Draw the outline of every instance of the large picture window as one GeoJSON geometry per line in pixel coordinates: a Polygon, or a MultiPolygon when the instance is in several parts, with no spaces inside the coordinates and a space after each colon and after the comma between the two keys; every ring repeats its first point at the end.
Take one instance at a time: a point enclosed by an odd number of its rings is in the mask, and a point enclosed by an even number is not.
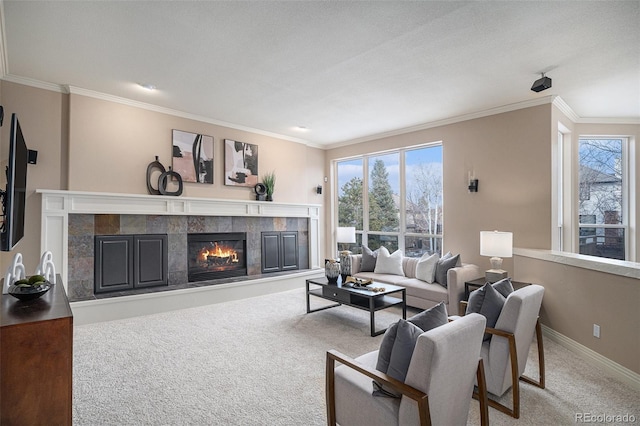
{"type": "Polygon", "coordinates": [[[431,144],[421,147],[368,155],[356,158],[341,160],[336,162],[337,189],[337,214],[339,227],[352,226],[356,228],[357,242],[349,247],[352,252],[361,253],[363,244],[373,250],[383,245],[391,251],[401,249],[406,256],[418,257],[425,253],[441,253],[442,243],[442,144],[431,144]]]}

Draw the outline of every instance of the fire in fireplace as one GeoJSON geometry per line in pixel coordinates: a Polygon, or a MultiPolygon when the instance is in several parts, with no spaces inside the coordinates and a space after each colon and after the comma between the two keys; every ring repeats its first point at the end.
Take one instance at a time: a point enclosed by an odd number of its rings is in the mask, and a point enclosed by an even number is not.
{"type": "Polygon", "coordinates": [[[247,275],[246,256],[246,233],[201,233],[199,234],[188,234],[188,278],[190,282],[247,275]]]}

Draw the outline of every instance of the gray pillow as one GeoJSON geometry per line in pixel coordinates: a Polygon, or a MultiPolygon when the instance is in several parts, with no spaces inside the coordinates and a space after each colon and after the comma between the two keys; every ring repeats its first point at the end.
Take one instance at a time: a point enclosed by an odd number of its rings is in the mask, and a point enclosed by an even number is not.
{"type": "Polygon", "coordinates": [[[363,246],[363,250],[361,262],[361,267],[360,272],[374,272],[375,269],[378,252],[377,250],[375,251],[370,250],[367,246],[363,246]]]}
{"type": "MultiPolygon", "coordinates": [[[[401,319],[396,323],[395,340],[394,338],[386,374],[400,381],[404,382],[418,337],[423,333],[422,329],[407,320],[401,319]]],[[[384,396],[399,397],[402,395],[394,389],[374,381],[373,384],[373,396],[384,396]]]]}
{"type": "Polygon", "coordinates": [[[439,259],[436,265],[435,280],[436,282],[446,288],[447,286],[447,274],[448,270],[456,266],[460,259],[460,255],[450,256],[448,258],[446,254],[441,258],[439,259]]]}
{"type": "MultiPolygon", "coordinates": [[[[466,312],[466,314],[473,313],[478,313],[486,317],[486,327],[494,328],[505,302],[506,298],[501,294],[490,284],[486,284],[470,294],[466,312]]],[[[492,336],[486,332],[483,340],[488,340],[492,336]]]]}
{"type": "Polygon", "coordinates": [[[393,348],[393,344],[396,338],[398,325],[397,322],[389,326],[384,335],[379,348],[378,357],[376,367],[377,370],[382,372],[387,373],[391,357],[391,353],[393,348]]]}
{"type": "Polygon", "coordinates": [[[407,320],[417,326],[425,332],[437,327],[448,323],[448,314],[444,302],[441,302],[433,307],[417,314],[407,320]]]}
{"type": "Polygon", "coordinates": [[[496,290],[503,296],[506,298],[508,295],[514,291],[514,289],[510,278],[505,278],[503,279],[498,281],[492,284],[492,287],[496,290]]]}
{"type": "MultiPolygon", "coordinates": [[[[376,370],[386,373],[399,380],[404,381],[415,343],[415,340],[409,351],[407,347],[407,338],[420,330],[418,335],[439,326],[446,324],[448,320],[445,303],[443,302],[429,309],[415,315],[407,320],[400,320],[389,327],[385,333],[379,349],[376,370]],[[401,379],[397,378],[394,374],[404,377],[401,379]],[[404,358],[409,354],[408,360],[404,358]],[[400,342],[396,343],[399,338],[400,342]]],[[[374,381],[373,386],[374,390],[373,395],[376,396],[399,397],[399,394],[393,390],[374,381]]]]}

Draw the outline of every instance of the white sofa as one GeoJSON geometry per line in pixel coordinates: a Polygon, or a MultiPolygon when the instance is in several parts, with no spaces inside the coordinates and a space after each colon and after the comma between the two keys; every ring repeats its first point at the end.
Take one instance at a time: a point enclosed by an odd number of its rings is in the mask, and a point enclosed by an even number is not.
{"type": "Polygon", "coordinates": [[[358,278],[371,279],[377,282],[398,285],[406,288],[407,305],[422,309],[428,309],[444,301],[449,315],[457,315],[459,311],[459,302],[464,299],[465,281],[470,281],[482,277],[484,274],[477,265],[464,263],[447,271],[447,288],[437,282],[429,283],[416,278],[416,267],[420,258],[402,257],[402,264],[404,276],[388,274],[382,274],[371,272],[361,272],[362,254],[351,254],[351,275],[358,278]]]}

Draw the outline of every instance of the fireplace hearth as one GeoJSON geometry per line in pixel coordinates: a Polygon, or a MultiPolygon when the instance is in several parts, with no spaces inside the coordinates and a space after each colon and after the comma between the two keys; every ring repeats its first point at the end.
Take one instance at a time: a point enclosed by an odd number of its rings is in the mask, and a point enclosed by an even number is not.
{"type": "Polygon", "coordinates": [[[235,232],[231,233],[207,233],[187,234],[188,278],[188,282],[243,276],[247,276],[246,241],[246,233],[235,232]]]}

